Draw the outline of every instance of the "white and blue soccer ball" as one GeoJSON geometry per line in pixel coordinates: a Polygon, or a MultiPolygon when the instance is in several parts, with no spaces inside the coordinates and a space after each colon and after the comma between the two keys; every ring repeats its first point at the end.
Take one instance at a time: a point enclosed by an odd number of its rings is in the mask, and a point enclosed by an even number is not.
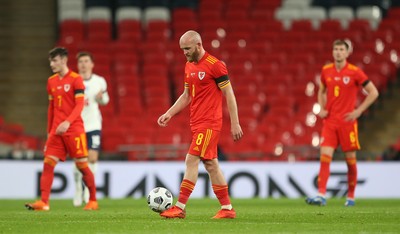
{"type": "Polygon", "coordinates": [[[159,213],[169,209],[172,205],[173,201],[173,196],[171,192],[165,188],[161,187],[157,187],[153,189],[152,189],[148,195],[147,200],[147,201],[149,208],[155,212],[159,213]]]}

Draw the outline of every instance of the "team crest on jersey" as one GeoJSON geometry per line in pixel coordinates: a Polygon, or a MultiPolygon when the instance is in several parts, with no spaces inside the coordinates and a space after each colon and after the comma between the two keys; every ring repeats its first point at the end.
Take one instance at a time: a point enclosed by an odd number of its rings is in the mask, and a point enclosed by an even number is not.
{"type": "Polygon", "coordinates": [[[343,78],[344,85],[345,83],[347,85],[350,81],[350,77],[346,76],[344,77],[343,78]]]}
{"type": "Polygon", "coordinates": [[[67,92],[70,90],[70,84],[64,84],[64,91],[67,92]]]}
{"type": "Polygon", "coordinates": [[[198,72],[198,76],[200,80],[204,79],[206,73],[204,72],[198,72]]]}

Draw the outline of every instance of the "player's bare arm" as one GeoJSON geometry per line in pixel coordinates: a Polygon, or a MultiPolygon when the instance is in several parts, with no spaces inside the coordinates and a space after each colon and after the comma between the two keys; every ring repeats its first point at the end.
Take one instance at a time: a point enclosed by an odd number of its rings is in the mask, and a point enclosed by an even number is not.
{"type": "Polygon", "coordinates": [[[367,82],[369,83],[365,85],[364,89],[368,94],[366,98],[364,100],[359,106],[358,108],[351,112],[346,114],[345,116],[345,120],[347,121],[351,121],[355,120],[360,117],[363,112],[378,98],[379,94],[379,93],[376,87],[372,82],[367,82]]]}
{"type": "Polygon", "coordinates": [[[229,85],[221,89],[225,97],[226,97],[227,105],[229,111],[231,123],[231,133],[234,140],[235,141],[237,141],[243,137],[243,132],[240,125],[239,120],[238,114],[238,110],[235,96],[231,85],[229,85]]]}
{"type": "Polygon", "coordinates": [[[157,123],[158,121],[159,126],[166,127],[171,118],[182,110],[187,106],[188,106],[191,101],[191,98],[188,89],[186,88],[182,94],[177,100],[171,107],[168,111],[159,117],[157,123]]]}
{"type": "Polygon", "coordinates": [[[328,112],[325,108],[326,104],[326,98],[327,100],[326,93],[327,91],[325,86],[321,81],[320,86],[318,92],[318,102],[320,106],[321,109],[318,115],[322,118],[326,118],[328,114],[328,112]]]}

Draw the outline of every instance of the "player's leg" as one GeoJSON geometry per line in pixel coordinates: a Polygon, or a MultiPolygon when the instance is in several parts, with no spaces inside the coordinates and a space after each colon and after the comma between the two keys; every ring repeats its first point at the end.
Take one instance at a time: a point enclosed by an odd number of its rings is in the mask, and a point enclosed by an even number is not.
{"type": "MultiPolygon", "coordinates": [[[[89,167],[95,178],[96,176],[98,165],[98,161],[99,153],[101,145],[101,131],[97,130],[89,132],[86,135],[87,139],[88,153],[88,159],[89,167]]],[[[84,194],[84,199],[85,203],[88,203],[89,199],[89,191],[87,187],[85,185],[84,194]]]]}
{"type": "Polygon", "coordinates": [[[49,203],[49,199],[52,185],[54,177],[54,169],[59,160],[64,161],[66,156],[66,150],[62,141],[61,137],[54,135],[49,135],[46,144],[44,153],[45,155],[42,174],[41,175],[40,182],[41,200],[37,201],[33,203],[28,203],[24,206],[30,210],[50,210],[49,203]]]}
{"type": "Polygon", "coordinates": [[[218,157],[217,145],[219,140],[220,132],[210,129],[206,129],[200,132],[204,135],[199,135],[196,139],[196,143],[200,148],[200,157],[203,161],[204,166],[208,173],[210,178],[213,190],[221,205],[221,210],[212,218],[235,218],[236,214],[232,207],[229,196],[228,191],[228,186],[221,170],[220,169],[217,157],[218,157]]]}
{"type": "Polygon", "coordinates": [[[180,187],[180,191],[178,199],[176,203],[172,208],[160,213],[160,216],[168,218],[185,218],[186,214],[185,210],[186,204],[194,188],[198,178],[198,166],[200,160],[198,156],[190,155],[192,154],[187,154],[185,162],[186,167],[184,176],[180,187]]]}
{"type": "Polygon", "coordinates": [[[76,166],[80,171],[82,173],[82,177],[85,184],[88,188],[89,192],[89,200],[85,207],[83,208],[86,210],[97,210],[98,206],[96,196],[96,189],[94,177],[88,165],[88,162],[86,157],[82,157],[84,158],[74,158],[76,166]]]}
{"type": "Polygon", "coordinates": [[[342,147],[342,149],[345,153],[346,162],[348,169],[348,192],[346,201],[345,206],[355,206],[355,190],[357,182],[357,172],[356,155],[356,151],[360,149],[360,146],[358,138],[358,131],[357,122],[344,126],[340,130],[340,140],[342,147]]]}
{"type": "Polygon", "coordinates": [[[77,207],[82,205],[83,199],[83,189],[84,185],[82,181],[82,175],[78,168],[77,168],[75,163],[74,162],[73,171],[75,187],[75,193],[73,201],[73,205],[77,207]]]}
{"type": "Polygon", "coordinates": [[[356,153],[355,151],[351,151],[349,152],[345,152],[345,156],[348,170],[348,175],[347,173],[348,179],[348,190],[347,199],[345,205],[346,206],[354,206],[355,204],[355,190],[357,183],[357,170],[356,157],[356,153]]]}
{"type": "Polygon", "coordinates": [[[320,169],[318,179],[318,195],[324,197],[326,193],[328,178],[329,180],[330,170],[330,165],[332,160],[333,154],[335,149],[333,147],[329,147],[323,146],[322,148],[321,146],[320,163],[320,169]]]}
{"type": "Polygon", "coordinates": [[[51,189],[52,184],[54,177],[54,169],[59,159],[53,156],[45,156],[44,160],[43,169],[40,180],[40,182],[41,200],[36,201],[33,203],[29,203],[25,204],[25,207],[30,210],[42,210],[46,211],[50,210],[49,204],[49,200],[51,189]]]}
{"type": "Polygon", "coordinates": [[[326,205],[326,192],[327,184],[330,174],[330,166],[335,149],[338,145],[338,141],[336,127],[328,124],[325,124],[322,129],[321,138],[320,159],[320,168],[318,178],[318,195],[315,197],[307,197],[305,202],[311,205],[318,205],[322,206],[326,205]]]}
{"type": "Polygon", "coordinates": [[[212,188],[215,194],[218,199],[221,206],[221,210],[212,218],[218,219],[223,218],[236,218],[236,213],[232,206],[229,195],[229,191],[227,183],[221,170],[217,158],[210,160],[205,160],[203,161],[205,168],[209,174],[212,185],[212,188]]]}
{"type": "MultiPolygon", "coordinates": [[[[89,167],[92,172],[94,177],[96,177],[96,175],[98,164],[97,164],[99,152],[98,150],[89,149],[88,152],[88,163],[89,167]]],[[[84,186],[84,193],[83,195],[85,204],[86,203],[88,203],[89,199],[89,190],[87,186],[84,186]]]]}
{"type": "Polygon", "coordinates": [[[80,133],[82,134],[77,133],[64,137],[64,141],[67,147],[70,157],[74,159],[77,168],[82,174],[82,178],[86,186],[88,187],[90,196],[89,197],[89,201],[84,208],[86,210],[97,210],[98,206],[96,196],[96,189],[94,177],[88,165],[88,161],[87,157],[88,153],[87,148],[86,133],[80,133]]]}
{"type": "Polygon", "coordinates": [[[318,195],[314,197],[310,197],[306,198],[306,202],[311,205],[316,205],[325,206],[326,204],[326,193],[327,183],[329,178],[330,172],[330,165],[332,160],[332,156],[334,152],[334,148],[330,147],[322,146],[320,152],[320,168],[318,178],[318,195]]]}
{"type": "Polygon", "coordinates": [[[177,206],[184,210],[187,202],[192,192],[193,191],[198,178],[198,170],[199,162],[200,160],[198,156],[194,156],[189,154],[187,154],[185,162],[185,172],[180,188],[180,192],[177,203],[176,204],[177,206]]]}

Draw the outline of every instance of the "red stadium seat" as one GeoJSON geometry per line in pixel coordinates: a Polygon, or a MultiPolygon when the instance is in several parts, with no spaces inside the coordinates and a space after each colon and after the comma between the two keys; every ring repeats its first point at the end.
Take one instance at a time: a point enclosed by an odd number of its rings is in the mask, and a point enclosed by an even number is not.
{"type": "Polygon", "coordinates": [[[293,20],[291,24],[291,30],[289,31],[300,32],[312,32],[313,30],[312,24],[310,20],[293,20]]]}
{"type": "Polygon", "coordinates": [[[327,19],[320,22],[320,27],[319,31],[324,32],[334,32],[341,31],[342,29],[340,21],[335,19],[327,19]]]}
{"type": "Polygon", "coordinates": [[[153,20],[149,22],[148,23],[146,29],[145,27],[147,41],[168,41],[171,37],[171,32],[169,24],[170,23],[165,21],[159,20],[153,20]]]}
{"type": "Polygon", "coordinates": [[[352,32],[356,31],[360,31],[365,37],[372,32],[372,30],[369,21],[362,19],[353,19],[355,20],[350,21],[348,26],[347,31],[352,31],[352,32]]]}
{"type": "Polygon", "coordinates": [[[172,19],[173,23],[177,23],[177,21],[196,21],[197,19],[196,13],[193,9],[189,8],[177,8],[172,11],[172,19]]]}
{"type": "Polygon", "coordinates": [[[107,20],[93,19],[94,20],[89,20],[87,23],[87,37],[89,41],[101,41],[105,43],[111,41],[111,24],[112,23],[107,20]]]}
{"type": "Polygon", "coordinates": [[[253,0],[254,8],[264,9],[268,10],[271,9],[275,9],[281,5],[282,0],[267,0],[269,1],[261,0],[253,0]]]}
{"type": "Polygon", "coordinates": [[[65,20],[60,23],[59,27],[60,31],[59,38],[59,43],[65,44],[66,45],[77,46],[83,41],[85,37],[84,24],[82,21],[78,20],[65,20]]]}
{"type": "Polygon", "coordinates": [[[119,22],[118,21],[117,30],[117,36],[119,40],[134,43],[138,43],[142,40],[141,22],[136,20],[123,20],[119,22]]]}

